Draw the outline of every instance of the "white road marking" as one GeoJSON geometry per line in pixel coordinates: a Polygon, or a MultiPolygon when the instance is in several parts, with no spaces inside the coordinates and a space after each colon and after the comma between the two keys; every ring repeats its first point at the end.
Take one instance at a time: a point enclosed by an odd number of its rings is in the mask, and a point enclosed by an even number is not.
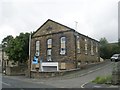
{"type": "MultiPolygon", "coordinates": [[[[104,66],[100,68],[98,68],[94,70],[92,70],[86,73],[82,74],[81,75],[81,76],[94,72],[103,68],[109,65],[104,65],[106,66],[104,66]]],[[[83,87],[88,83],[92,81],[91,79],[89,82],[85,82],[85,83],[81,85],[81,88],[85,88],[83,87]]],[[[112,64],[108,64],[110,65],[112,64]]]]}
{"type": "Polygon", "coordinates": [[[85,85],[93,80],[89,80],[91,81],[85,83],[81,85],[81,88],[84,88],[84,84],[85,85]]]}
{"type": "Polygon", "coordinates": [[[84,88],[84,84],[85,85],[90,82],[87,82],[83,84],[82,83],[81,88],[84,88]]]}

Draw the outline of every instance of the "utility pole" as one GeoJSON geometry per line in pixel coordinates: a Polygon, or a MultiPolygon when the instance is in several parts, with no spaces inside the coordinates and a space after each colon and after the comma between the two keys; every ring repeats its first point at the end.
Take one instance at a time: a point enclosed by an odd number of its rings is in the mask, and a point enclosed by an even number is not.
{"type": "Polygon", "coordinates": [[[29,40],[29,59],[28,64],[29,76],[31,79],[31,33],[30,31],[29,40]]]}

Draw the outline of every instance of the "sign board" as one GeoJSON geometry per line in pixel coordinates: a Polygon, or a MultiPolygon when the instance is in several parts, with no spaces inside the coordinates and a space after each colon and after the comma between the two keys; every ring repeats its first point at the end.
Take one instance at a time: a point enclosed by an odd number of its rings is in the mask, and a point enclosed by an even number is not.
{"type": "Polygon", "coordinates": [[[32,64],[38,64],[38,59],[35,55],[34,58],[32,62],[32,64]]]}
{"type": "Polygon", "coordinates": [[[48,71],[54,71],[55,70],[55,71],[59,71],[58,62],[43,62],[41,63],[41,71],[47,71],[47,69],[48,69],[48,71]],[[49,68],[51,68],[50,70],[49,68]],[[46,68],[48,68],[46,69],[46,68]],[[55,69],[55,68],[57,68],[55,69]],[[52,70],[53,69],[53,70],[52,70]]]}

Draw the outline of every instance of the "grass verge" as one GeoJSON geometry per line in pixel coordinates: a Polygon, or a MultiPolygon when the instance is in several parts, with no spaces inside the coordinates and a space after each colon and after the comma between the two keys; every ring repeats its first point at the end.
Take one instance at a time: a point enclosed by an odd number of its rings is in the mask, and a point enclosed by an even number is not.
{"type": "Polygon", "coordinates": [[[96,79],[92,81],[93,83],[102,84],[110,84],[111,82],[112,76],[110,75],[108,76],[99,76],[95,78],[96,79]]]}

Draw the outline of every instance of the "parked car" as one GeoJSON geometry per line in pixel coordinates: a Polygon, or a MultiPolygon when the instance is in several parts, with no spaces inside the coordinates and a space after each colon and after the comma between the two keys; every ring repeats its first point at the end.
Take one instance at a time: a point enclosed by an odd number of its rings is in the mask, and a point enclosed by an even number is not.
{"type": "Polygon", "coordinates": [[[114,62],[120,61],[120,54],[115,54],[111,57],[111,61],[116,61],[114,62]]]}

